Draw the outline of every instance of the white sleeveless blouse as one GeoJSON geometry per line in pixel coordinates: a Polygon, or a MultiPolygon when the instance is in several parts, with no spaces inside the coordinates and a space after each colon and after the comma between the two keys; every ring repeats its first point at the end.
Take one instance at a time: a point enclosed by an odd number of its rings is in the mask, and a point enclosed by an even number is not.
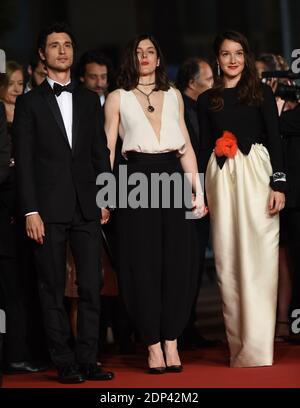
{"type": "Polygon", "coordinates": [[[120,88],[120,123],[119,132],[120,136],[123,141],[122,149],[122,153],[126,158],[126,152],[133,151],[147,153],[164,153],[172,151],[177,151],[182,155],[185,150],[185,139],[179,125],[179,104],[176,92],[172,87],[168,91],[164,91],[164,96],[161,117],[160,139],[159,140],[149,120],[146,116],[135,94],[131,91],[126,91],[120,88]]]}

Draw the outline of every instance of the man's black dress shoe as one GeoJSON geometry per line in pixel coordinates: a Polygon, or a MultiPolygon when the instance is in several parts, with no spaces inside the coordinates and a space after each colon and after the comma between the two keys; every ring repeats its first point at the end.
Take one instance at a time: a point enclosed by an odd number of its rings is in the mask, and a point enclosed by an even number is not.
{"type": "Polygon", "coordinates": [[[67,384],[72,384],[81,383],[85,381],[85,379],[80,371],[79,372],[79,367],[74,363],[75,364],[71,364],[63,366],[58,368],[58,380],[60,383],[67,384]]]}
{"type": "Polygon", "coordinates": [[[111,380],[114,378],[114,374],[112,372],[106,371],[105,371],[99,366],[95,363],[96,364],[84,364],[80,366],[80,370],[82,374],[82,375],[85,379],[86,380],[100,381],[111,380]]]}
{"type": "Polygon", "coordinates": [[[169,366],[166,366],[166,371],[170,373],[179,373],[183,371],[183,366],[181,365],[173,365],[169,366]]]}
{"type": "Polygon", "coordinates": [[[27,361],[22,361],[20,362],[13,362],[7,363],[5,368],[4,371],[5,374],[24,374],[35,373],[45,371],[49,368],[46,364],[39,364],[27,361]]]}

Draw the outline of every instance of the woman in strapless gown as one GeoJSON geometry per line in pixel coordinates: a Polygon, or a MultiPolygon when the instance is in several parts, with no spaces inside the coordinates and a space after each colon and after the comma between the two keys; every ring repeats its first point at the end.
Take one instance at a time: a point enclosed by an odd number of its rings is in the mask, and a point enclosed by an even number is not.
{"type": "MultiPolygon", "coordinates": [[[[167,78],[163,58],[158,45],[153,37],[146,35],[137,37],[128,45],[117,82],[119,88],[108,96],[105,108],[105,127],[113,165],[118,131],[122,140],[122,152],[127,161],[125,166],[119,167],[118,178],[121,187],[119,191],[117,212],[118,258],[118,269],[120,289],[130,316],[142,339],[148,347],[149,354],[148,359],[149,373],[181,372],[182,366],[177,349],[177,338],[182,332],[188,320],[195,293],[198,269],[197,264],[197,238],[194,224],[196,220],[187,219],[191,214],[199,218],[206,214],[195,156],[184,121],[182,99],[180,93],[171,87],[167,78]],[[190,173],[194,192],[193,211],[184,204],[178,205],[178,198],[183,199],[183,187],[179,188],[179,198],[175,191],[183,180],[183,172],[190,173]],[[176,179],[174,183],[169,182],[170,192],[164,195],[165,180],[161,183],[161,197],[157,197],[150,185],[156,176],[176,179]],[[138,176],[149,186],[146,190],[137,191],[137,184],[133,182],[138,176]],[[171,201],[164,206],[164,199],[171,201]]],[[[190,191],[188,204],[192,203],[192,195],[190,191]]]]}

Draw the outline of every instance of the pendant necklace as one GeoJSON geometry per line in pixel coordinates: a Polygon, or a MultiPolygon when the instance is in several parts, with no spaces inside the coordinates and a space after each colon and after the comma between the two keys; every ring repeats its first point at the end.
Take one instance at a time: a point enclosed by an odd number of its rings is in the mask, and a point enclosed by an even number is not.
{"type": "Polygon", "coordinates": [[[151,113],[155,111],[155,109],[151,104],[150,100],[150,96],[154,91],[154,89],[149,93],[148,94],[144,92],[137,87],[136,88],[137,90],[145,96],[146,96],[148,103],[147,111],[151,113]]]}

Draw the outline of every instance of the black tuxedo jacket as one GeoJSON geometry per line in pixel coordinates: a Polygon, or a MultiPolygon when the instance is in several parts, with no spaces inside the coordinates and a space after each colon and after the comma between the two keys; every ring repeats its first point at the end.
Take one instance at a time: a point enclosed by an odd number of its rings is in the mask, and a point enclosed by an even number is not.
{"type": "Polygon", "coordinates": [[[184,103],[184,114],[185,122],[190,138],[196,156],[198,167],[199,173],[204,173],[206,169],[207,163],[211,152],[203,148],[201,144],[199,132],[199,126],[197,110],[197,102],[192,99],[184,94],[182,94],[184,103]]]}
{"type": "Polygon", "coordinates": [[[54,94],[46,79],[42,84],[30,92],[19,97],[16,104],[13,128],[13,134],[16,151],[17,180],[20,197],[21,210],[24,215],[29,212],[38,211],[44,221],[54,223],[71,222],[77,201],[86,220],[92,220],[100,217],[100,210],[96,204],[96,176],[102,172],[110,172],[109,152],[101,118],[99,98],[96,94],[82,87],[75,88],[73,95],[73,112],[72,149],[69,144],[61,113],[54,94]]]}
{"type": "Polygon", "coordinates": [[[7,132],[7,124],[5,110],[3,103],[0,102],[0,184],[5,180],[8,175],[9,171],[10,148],[9,140],[7,132]]]}
{"type": "Polygon", "coordinates": [[[0,259],[2,256],[9,257],[15,257],[15,225],[11,224],[11,217],[15,216],[14,207],[15,200],[14,177],[14,168],[9,168],[10,150],[10,143],[7,131],[7,123],[4,105],[0,102],[0,259]]]}
{"type": "MultiPolygon", "coordinates": [[[[200,149],[199,144],[199,129],[197,111],[197,103],[189,97],[184,94],[182,94],[183,99],[184,103],[184,116],[187,129],[188,130],[192,145],[196,155],[197,157],[200,149]]],[[[197,159],[198,161],[198,156],[197,159]]]]}
{"type": "Polygon", "coordinates": [[[283,136],[283,142],[284,162],[288,186],[286,208],[300,207],[300,180],[299,173],[300,151],[300,103],[293,109],[282,112],[279,119],[281,136],[283,136]]]}

